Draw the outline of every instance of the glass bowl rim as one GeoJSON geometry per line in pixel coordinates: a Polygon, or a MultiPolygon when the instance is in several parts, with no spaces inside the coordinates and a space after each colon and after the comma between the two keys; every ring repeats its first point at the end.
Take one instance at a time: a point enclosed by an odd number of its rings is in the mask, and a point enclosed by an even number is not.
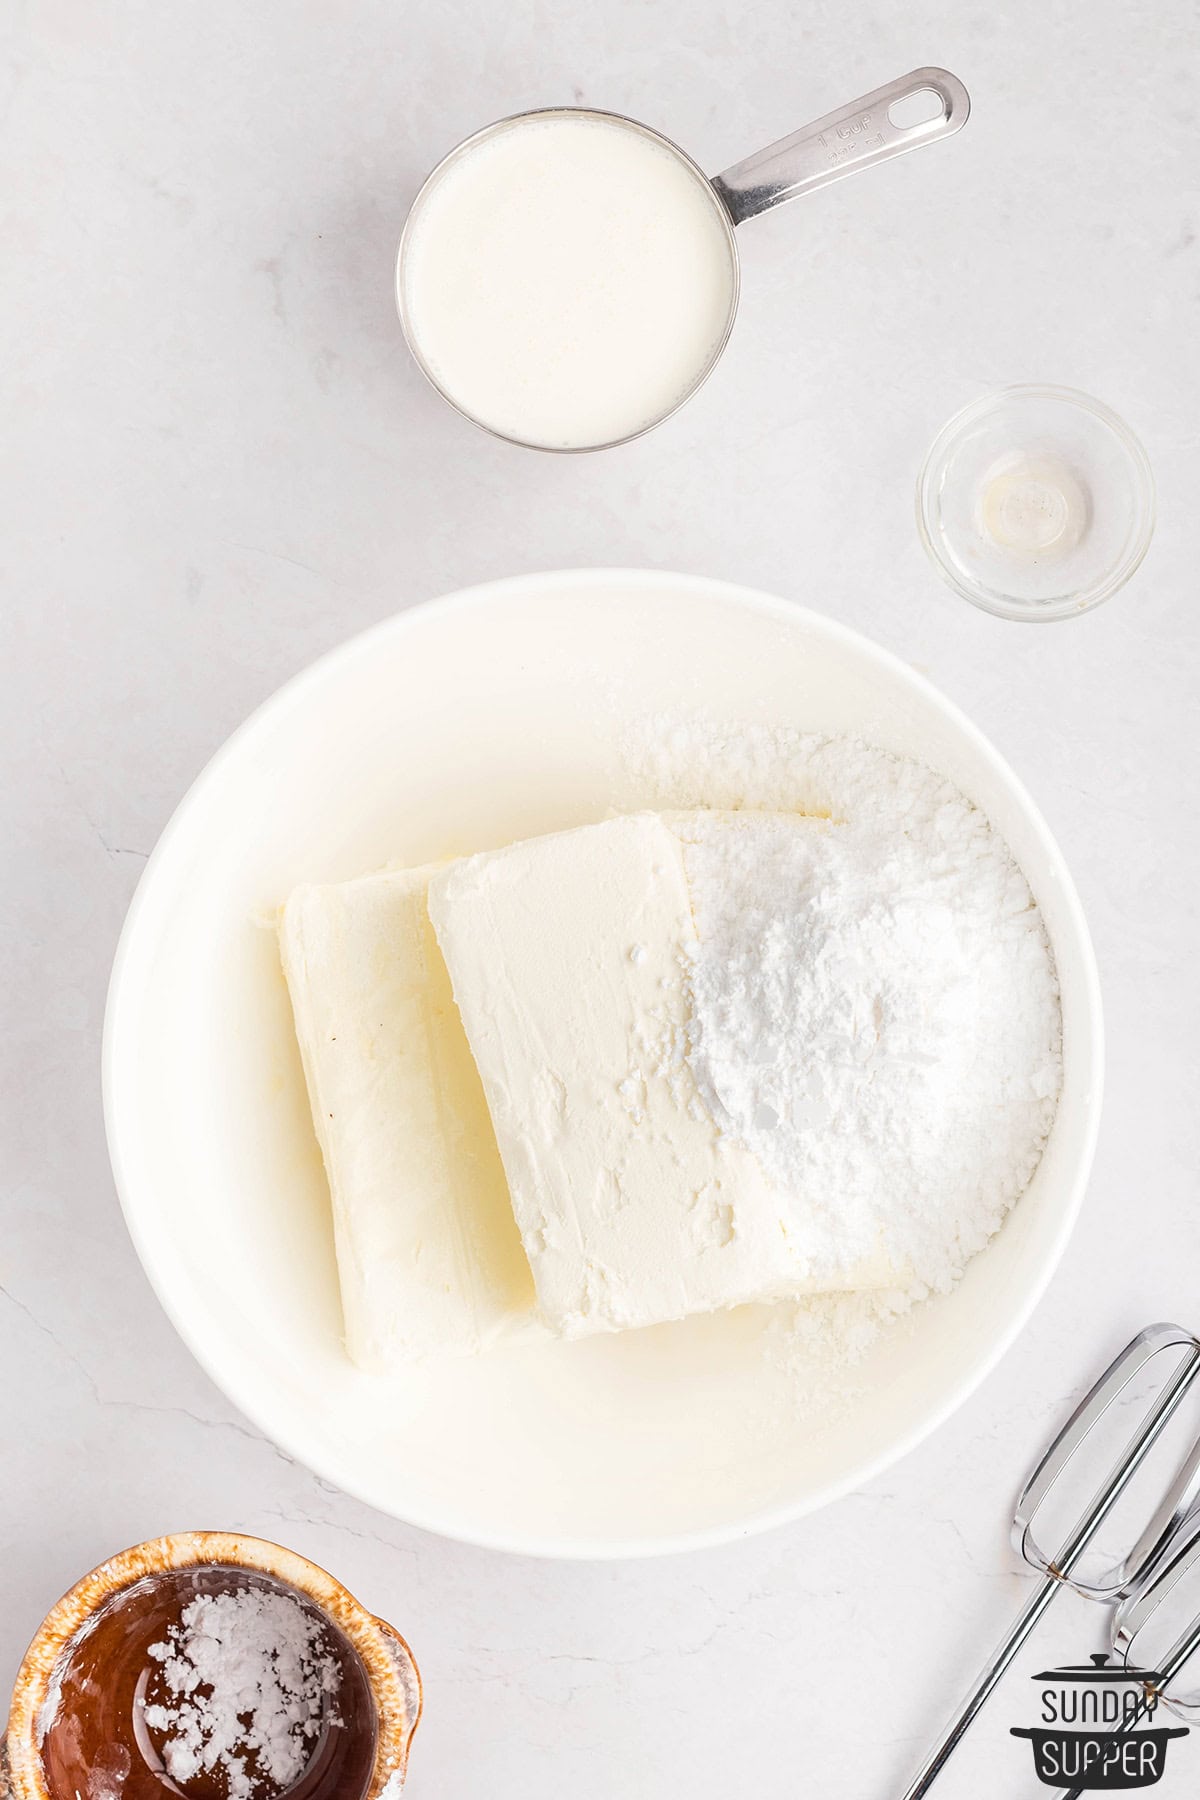
{"type": "Polygon", "coordinates": [[[935,570],[951,589],[980,609],[998,617],[1029,623],[1050,623],[1091,610],[1108,599],[1130,579],[1145,558],[1155,531],[1157,508],[1156,486],[1150,461],[1141,440],[1115,410],[1081,390],[1062,384],[1018,383],[989,390],[953,413],[937,431],[926,453],[917,478],[915,498],[918,535],[935,570]],[[930,528],[929,496],[933,471],[944,459],[949,446],[969,425],[1013,401],[1019,404],[1033,400],[1049,400],[1091,415],[1111,432],[1126,454],[1136,495],[1136,523],[1130,548],[1099,582],[1078,594],[1042,603],[1008,599],[969,582],[943,555],[930,528]]]}

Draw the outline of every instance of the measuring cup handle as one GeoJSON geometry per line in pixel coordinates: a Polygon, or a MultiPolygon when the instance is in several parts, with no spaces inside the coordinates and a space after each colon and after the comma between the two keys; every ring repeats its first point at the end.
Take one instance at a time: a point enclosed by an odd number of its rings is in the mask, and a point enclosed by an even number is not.
{"type": "Polygon", "coordinates": [[[961,130],[969,115],[971,101],[964,85],[948,71],[933,67],[918,69],[843,107],[713,177],[713,184],[736,224],[781,203],[961,130]],[[898,103],[925,92],[938,96],[942,110],[931,119],[907,126],[894,124],[889,111],[898,103]]]}

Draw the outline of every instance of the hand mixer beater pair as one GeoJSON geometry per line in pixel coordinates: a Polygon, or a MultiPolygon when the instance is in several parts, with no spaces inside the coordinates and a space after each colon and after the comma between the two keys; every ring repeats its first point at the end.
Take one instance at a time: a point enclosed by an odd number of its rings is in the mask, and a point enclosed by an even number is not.
{"type": "MultiPolygon", "coordinates": [[[[1093,1572],[1085,1562],[1104,1525],[1113,1518],[1200,1374],[1200,1338],[1174,1325],[1155,1325],[1139,1333],[1099,1379],[1036,1466],[1017,1501],[1013,1537],[1022,1557],[1043,1577],[904,1795],[904,1800],[922,1800],[1056,1595],[1065,1587],[1113,1606],[1111,1646],[1131,1672],[1140,1665],[1141,1645],[1158,1633],[1162,1651],[1142,1674],[1143,1692],[1109,1740],[1114,1746],[1161,1702],[1178,1715],[1200,1714],[1200,1681],[1189,1689],[1188,1665],[1200,1647],[1200,1608],[1178,1628],[1177,1613],[1183,1579],[1200,1565],[1200,1436],[1174,1461],[1172,1472],[1126,1552],[1093,1572]],[[1137,1395],[1141,1381],[1158,1381],[1097,1487],[1091,1488],[1072,1522],[1058,1527],[1050,1553],[1035,1534],[1035,1525],[1061,1503],[1069,1478],[1095,1453],[1100,1436],[1137,1395]]],[[[1084,1788],[1074,1787],[1065,1800],[1077,1800],[1084,1788]]]]}

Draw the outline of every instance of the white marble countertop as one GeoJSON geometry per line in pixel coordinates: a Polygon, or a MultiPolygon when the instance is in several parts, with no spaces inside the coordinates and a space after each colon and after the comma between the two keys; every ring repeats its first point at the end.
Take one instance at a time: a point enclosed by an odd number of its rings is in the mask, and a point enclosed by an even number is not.
{"type": "MultiPolygon", "coordinates": [[[[412,1800],[657,1800],[894,1794],[961,1681],[1027,1590],[1006,1539],[1006,1514],[1025,1466],[1078,1388],[1136,1326],[1160,1316],[1200,1325],[1195,921],[1200,457],[1198,23],[1190,0],[1131,10],[1106,0],[1012,0],[1012,5],[593,0],[588,4],[283,0],[179,6],[32,0],[7,10],[0,73],[6,150],[3,563],[5,573],[6,1129],[0,1308],[5,1438],[0,1504],[0,1687],[49,1603],[107,1552],[165,1530],[213,1524],[275,1536],[319,1560],[410,1636],[427,1676],[428,1712],[412,1760],[412,1800]],[[198,1371],[149,1292],[119,1218],[100,1125],[98,1039],[113,943],[146,855],[186,784],[246,711],[317,653],[396,608],[470,582],[523,569],[602,563],[671,565],[755,584],[831,612],[923,667],[986,730],[1034,790],[1074,869],[1097,941],[1110,1036],[1107,1104],[1091,1197],[1058,1277],[1015,1350],[955,1419],[881,1481],[793,1528],[706,1554],[630,1565],[538,1565],[426,1537],[338,1495],[263,1442],[198,1371]],[[439,404],[403,351],[389,293],[393,248],[418,178],[460,135],[503,112],[571,97],[654,121],[714,169],[903,70],[932,60],[962,74],[975,105],[964,135],[763,219],[744,233],[744,305],[730,353],[701,399],[640,444],[593,459],[545,459],[484,439],[439,404]],[[925,445],[948,413],[990,386],[1029,378],[1075,384],[1109,401],[1143,435],[1161,486],[1159,535],[1134,585],[1091,617],[1041,630],[1002,624],[953,599],[927,567],[912,524],[912,482],[925,445]]],[[[1100,1613],[1064,1598],[943,1786],[983,1800],[1032,1788],[1030,1753],[1007,1728],[1031,1720],[1030,1674],[1099,1646],[1100,1613]]],[[[1194,1792],[1200,1742],[1177,1747],[1160,1794],[1194,1792]]]]}

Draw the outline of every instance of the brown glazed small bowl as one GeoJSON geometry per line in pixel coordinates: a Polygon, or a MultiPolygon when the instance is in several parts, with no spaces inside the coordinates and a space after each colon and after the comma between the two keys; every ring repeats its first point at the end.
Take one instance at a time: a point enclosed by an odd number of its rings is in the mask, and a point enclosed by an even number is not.
{"type": "Polygon", "coordinates": [[[132,1747],[135,1687],[148,1645],[189,1596],[245,1586],[287,1590],[320,1617],[345,1677],[338,1704],[342,1711],[321,1739],[320,1756],[284,1793],[288,1800],[398,1800],[422,1703],[420,1675],[405,1639],[368,1611],[325,1571],[296,1553],[271,1542],[230,1533],[198,1531],[149,1540],[110,1559],[84,1578],[52,1609],[36,1634],[18,1672],[6,1734],[0,1748],[0,1800],[75,1800],[81,1771],[87,1792],[121,1794],[130,1800],[179,1790],[163,1783],[132,1747]]]}

